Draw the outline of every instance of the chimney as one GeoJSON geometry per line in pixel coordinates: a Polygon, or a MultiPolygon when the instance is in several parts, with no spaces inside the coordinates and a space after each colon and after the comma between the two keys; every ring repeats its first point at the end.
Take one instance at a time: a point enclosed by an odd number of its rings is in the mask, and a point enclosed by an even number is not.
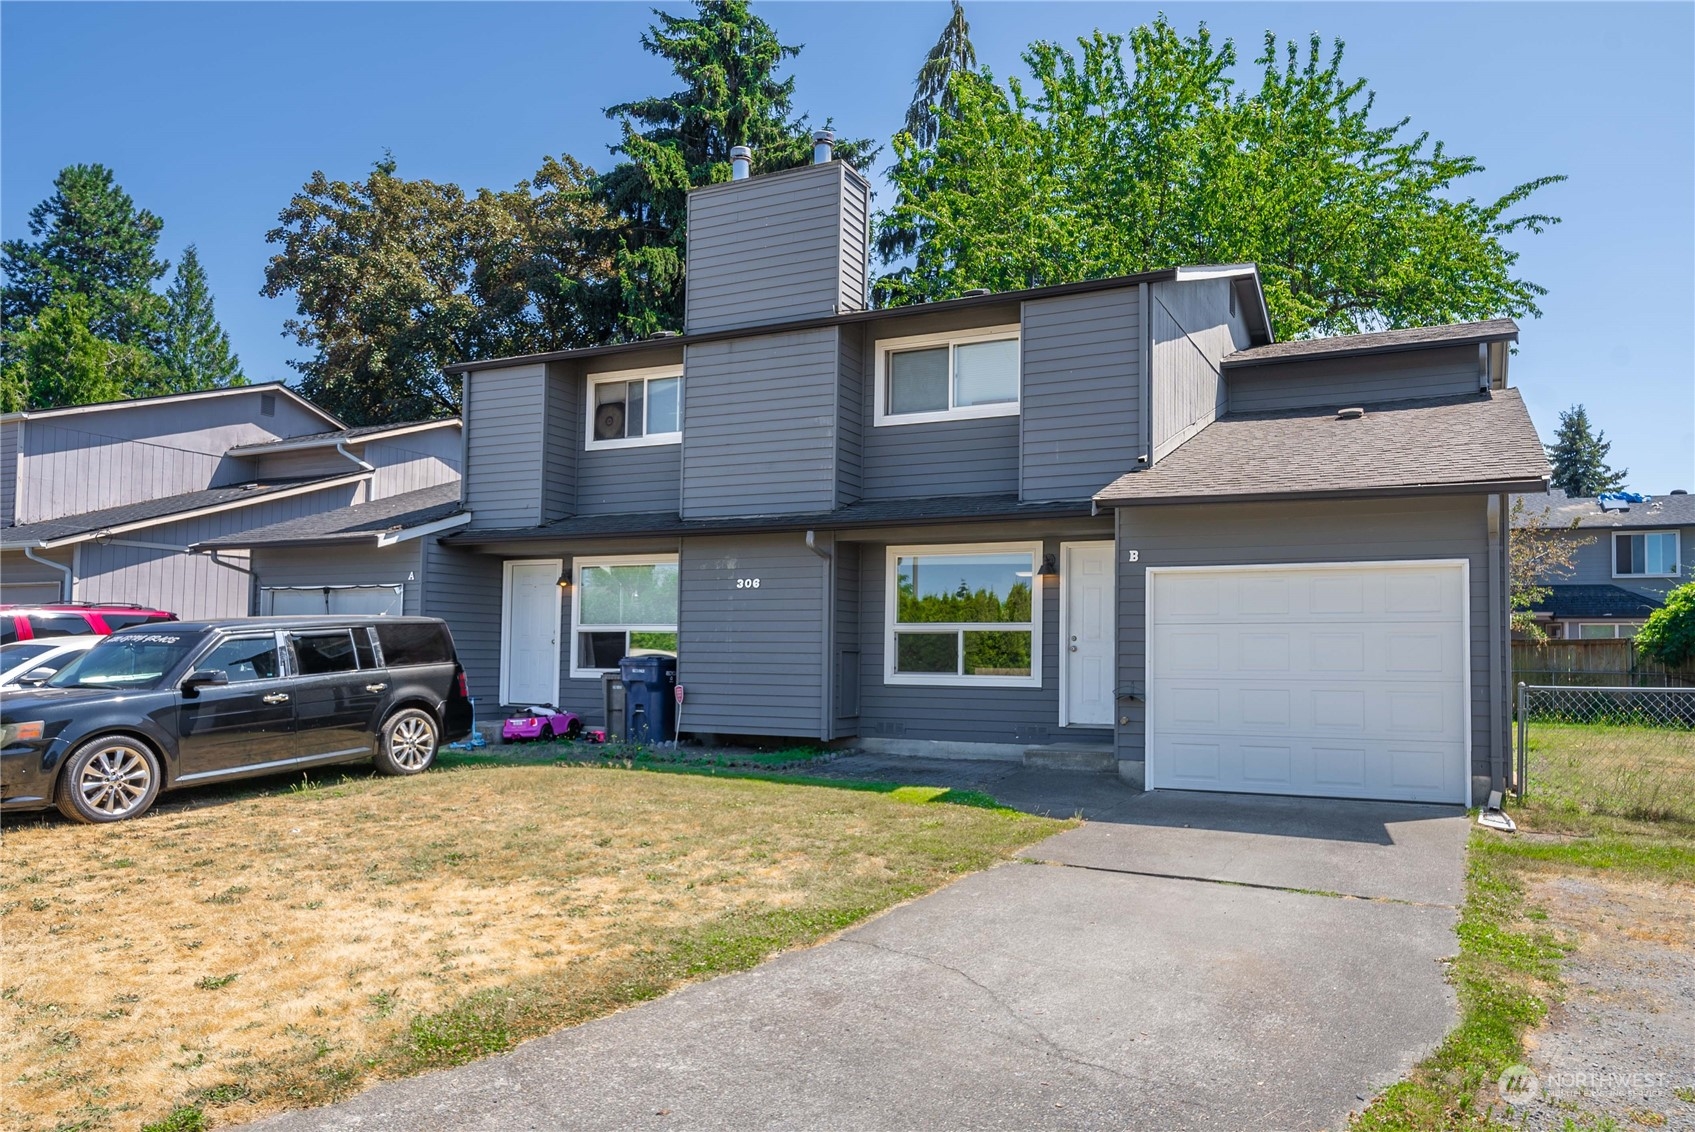
{"type": "Polygon", "coordinates": [[[833,130],[827,129],[819,129],[812,132],[813,148],[813,155],[812,164],[821,165],[829,163],[833,158],[833,152],[835,136],[833,130]]]}
{"type": "Polygon", "coordinates": [[[750,147],[743,145],[732,146],[730,151],[732,166],[732,181],[738,181],[749,179],[752,151],[750,147]]]}

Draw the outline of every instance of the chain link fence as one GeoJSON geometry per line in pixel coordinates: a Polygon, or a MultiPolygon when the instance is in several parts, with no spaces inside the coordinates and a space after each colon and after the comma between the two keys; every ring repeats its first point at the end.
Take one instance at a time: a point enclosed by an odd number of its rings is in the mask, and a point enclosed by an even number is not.
{"type": "Polygon", "coordinates": [[[1516,792],[1520,800],[1543,806],[1651,821],[1671,820],[1695,823],[1695,688],[1588,687],[1519,684],[1516,712],[1517,742],[1516,792]]]}

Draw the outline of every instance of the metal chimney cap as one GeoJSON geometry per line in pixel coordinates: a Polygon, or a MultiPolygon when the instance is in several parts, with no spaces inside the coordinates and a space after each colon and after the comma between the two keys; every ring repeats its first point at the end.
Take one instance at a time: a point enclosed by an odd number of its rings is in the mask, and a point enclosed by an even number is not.
{"type": "Polygon", "coordinates": [[[833,160],[833,152],[835,135],[832,129],[817,129],[812,132],[813,150],[813,164],[826,164],[833,160]]]}
{"type": "Polygon", "coordinates": [[[1336,415],[1338,420],[1350,420],[1362,418],[1365,414],[1365,410],[1361,407],[1346,407],[1338,410],[1336,415]]]}
{"type": "Polygon", "coordinates": [[[743,180],[749,177],[751,170],[752,149],[744,145],[731,146],[730,154],[732,166],[732,180],[743,180]]]}
{"type": "Polygon", "coordinates": [[[814,142],[820,142],[822,141],[833,142],[835,138],[835,133],[833,129],[825,128],[813,130],[811,137],[814,142]]]}
{"type": "Polygon", "coordinates": [[[751,159],[752,153],[751,147],[744,145],[731,146],[730,155],[733,160],[737,158],[751,159]]]}

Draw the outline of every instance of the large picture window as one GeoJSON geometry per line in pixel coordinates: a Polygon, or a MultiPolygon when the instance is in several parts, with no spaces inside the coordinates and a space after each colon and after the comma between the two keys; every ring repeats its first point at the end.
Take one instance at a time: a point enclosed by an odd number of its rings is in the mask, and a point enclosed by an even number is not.
{"type": "Polygon", "coordinates": [[[676,367],[589,375],[586,446],[591,449],[679,443],[682,429],[681,370],[676,367]]]}
{"type": "Polygon", "coordinates": [[[890,683],[1036,687],[1041,686],[1039,593],[1036,571],[1042,556],[1040,543],[966,546],[891,547],[888,551],[885,676],[890,683]]]}
{"type": "Polygon", "coordinates": [[[1619,532],[1614,534],[1614,577],[1676,577],[1680,574],[1679,537],[1676,531],[1628,533],[1619,532]]]}
{"type": "Polygon", "coordinates": [[[657,653],[677,654],[678,560],[676,555],[577,558],[573,564],[572,609],[573,643],[572,676],[590,677],[616,669],[623,656],[657,653]]]}
{"type": "Polygon", "coordinates": [[[1020,340],[1017,326],[1004,326],[947,334],[911,337],[879,341],[876,350],[876,424],[887,425],[1018,414],[1020,390],[1020,340]]]}

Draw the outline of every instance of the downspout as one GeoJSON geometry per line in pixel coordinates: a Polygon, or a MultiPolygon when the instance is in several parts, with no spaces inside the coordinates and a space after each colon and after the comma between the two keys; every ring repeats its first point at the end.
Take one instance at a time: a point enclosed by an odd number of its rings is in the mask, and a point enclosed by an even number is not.
{"type": "Polygon", "coordinates": [[[823,560],[823,577],[820,626],[823,655],[821,697],[820,736],[828,740],[834,738],[834,691],[836,674],[832,631],[834,608],[834,596],[832,570],[832,553],[816,544],[816,531],[809,529],[804,533],[804,543],[807,549],[823,560]]]}
{"type": "Polygon", "coordinates": [[[27,558],[37,563],[51,568],[61,573],[63,577],[61,584],[61,600],[68,602],[72,600],[72,590],[74,573],[72,567],[40,556],[36,552],[35,548],[25,546],[24,551],[27,558]]]}
{"type": "MultiPolygon", "coordinates": [[[[335,447],[338,453],[354,463],[363,471],[367,473],[373,473],[377,470],[374,465],[355,455],[347,448],[345,440],[338,440],[335,447]]],[[[366,502],[372,502],[371,483],[368,479],[363,485],[363,490],[366,502]]]]}
{"type": "Polygon", "coordinates": [[[1487,522],[1489,538],[1488,598],[1490,614],[1489,619],[1490,791],[1505,791],[1505,754],[1502,743],[1510,730],[1503,713],[1505,709],[1503,672],[1504,652],[1503,614],[1510,620],[1510,608],[1506,608],[1508,599],[1504,590],[1503,563],[1507,536],[1503,495],[1492,495],[1487,500],[1487,522]]]}
{"type": "Polygon", "coordinates": [[[1139,333],[1138,338],[1138,443],[1141,449],[1137,461],[1137,467],[1142,470],[1153,465],[1153,440],[1151,416],[1151,334],[1150,287],[1146,282],[1138,284],[1139,333]]]}

